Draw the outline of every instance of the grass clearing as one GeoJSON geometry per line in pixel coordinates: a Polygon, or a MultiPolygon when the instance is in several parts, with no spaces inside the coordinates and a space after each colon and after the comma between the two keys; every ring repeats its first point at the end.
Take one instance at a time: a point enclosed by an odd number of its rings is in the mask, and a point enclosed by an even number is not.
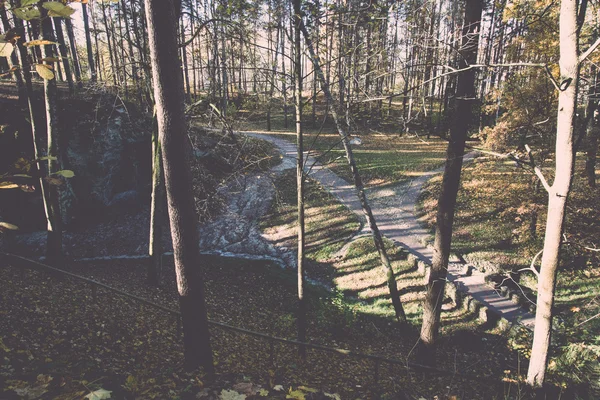
{"type": "MultiPolygon", "coordinates": [[[[335,198],[313,180],[308,178],[305,187],[305,222],[306,256],[309,261],[308,270],[316,278],[329,280],[333,277],[330,268],[321,268],[336,252],[342,248],[346,241],[352,237],[361,226],[358,217],[344,206],[337,202],[335,198]]],[[[276,197],[272,204],[270,212],[261,219],[260,227],[267,239],[276,244],[291,249],[297,248],[297,231],[296,227],[297,211],[296,176],[294,169],[283,173],[276,182],[276,197]]]]}
{"type": "MultiPolygon", "coordinates": [[[[359,228],[358,218],[341,204],[330,194],[312,180],[308,180],[306,202],[307,272],[309,277],[330,283],[340,295],[340,300],[354,312],[391,318],[395,315],[388,292],[386,277],[371,237],[358,238],[349,245],[344,254],[334,257],[347,241],[359,228]]],[[[280,177],[276,183],[277,193],[271,212],[262,219],[261,228],[268,239],[281,246],[291,249],[296,247],[296,204],[295,171],[289,171],[280,177]]],[[[424,276],[417,271],[413,260],[408,258],[406,253],[386,239],[386,248],[396,275],[398,288],[409,320],[415,325],[420,324],[422,313],[421,302],[424,297],[424,276]]],[[[450,331],[459,328],[475,329],[479,323],[472,323],[478,319],[476,314],[449,305],[443,313],[444,329],[450,331]]]]}
{"type": "MultiPolygon", "coordinates": [[[[358,132],[354,135],[360,136],[362,144],[353,146],[353,152],[365,186],[371,187],[406,182],[419,176],[423,173],[439,167],[444,163],[447,144],[444,140],[437,138],[426,139],[414,136],[400,136],[394,133],[358,132]]],[[[320,134],[317,130],[306,127],[304,133],[306,149],[312,151],[318,155],[320,161],[341,177],[351,183],[352,179],[338,133],[333,126],[326,126],[320,134]]],[[[295,142],[295,135],[290,128],[286,130],[274,126],[272,131],[265,131],[263,124],[245,122],[239,129],[257,131],[286,139],[295,142]]]]}
{"type": "MultiPolygon", "coordinates": [[[[547,209],[544,188],[536,187],[531,174],[517,167],[513,163],[481,159],[465,166],[461,181],[461,188],[458,195],[453,238],[453,249],[458,253],[468,256],[474,260],[487,259],[505,270],[517,269],[529,265],[533,257],[543,246],[543,239],[547,209]]],[[[584,251],[581,246],[595,247],[600,229],[600,211],[597,206],[600,199],[600,189],[590,189],[581,176],[583,165],[579,161],[570,200],[565,233],[570,245],[565,245],[562,258],[563,271],[591,268],[598,268],[599,253],[584,251]]],[[[425,186],[420,199],[420,209],[423,221],[429,226],[433,228],[435,221],[435,215],[442,176],[438,175],[430,180],[425,186]]]]}

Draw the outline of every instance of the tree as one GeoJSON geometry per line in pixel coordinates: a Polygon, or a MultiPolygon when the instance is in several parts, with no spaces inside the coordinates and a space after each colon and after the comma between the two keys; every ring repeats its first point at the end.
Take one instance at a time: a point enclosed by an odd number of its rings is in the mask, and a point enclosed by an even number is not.
{"type": "Polygon", "coordinates": [[[579,51],[578,6],[577,0],[562,0],[560,4],[559,32],[560,60],[560,79],[557,120],[555,160],[555,171],[553,185],[549,185],[539,169],[535,169],[548,193],[548,208],[542,260],[538,276],[535,327],[530,360],[527,376],[527,384],[540,388],[544,383],[548,362],[552,329],[553,305],[561,244],[568,197],[571,187],[575,157],[573,134],[576,111],[580,67],[581,63],[594,49],[598,42],[582,55],[579,51]]]}
{"type": "Polygon", "coordinates": [[[149,245],[149,254],[150,258],[148,266],[148,283],[153,286],[159,286],[161,282],[162,268],[162,222],[164,195],[164,185],[161,148],[156,127],[154,125],[152,136],[152,183],[151,206],[150,224],[149,245]]]}
{"type": "MultiPolygon", "coordinates": [[[[44,79],[44,96],[46,116],[47,155],[47,175],[51,176],[59,170],[59,151],[58,147],[59,137],[57,115],[57,90],[56,81],[52,71],[52,60],[56,58],[57,54],[55,54],[53,44],[45,44],[43,48],[44,63],[38,71],[48,70],[48,77],[41,74],[44,79]]],[[[58,188],[54,185],[45,185],[47,196],[46,214],[47,220],[47,235],[46,258],[48,263],[52,264],[58,262],[62,257],[62,222],[60,210],[58,188]]],[[[39,2],[39,8],[41,15],[41,39],[54,43],[54,36],[52,19],[48,17],[48,11],[44,6],[44,2],[39,2]]]]}
{"type": "Polygon", "coordinates": [[[200,260],[197,221],[194,206],[191,174],[189,163],[191,150],[186,139],[187,126],[185,121],[183,84],[180,67],[177,42],[179,7],[180,3],[175,0],[145,0],[147,23],[158,129],[163,161],[165,183],[179,297],[183,328],[185,365],[186,369],[193,369],[202,366],[209,375],[214,374],[213,358],[210,341],[203,284],[199,269],[201,264],[200,260]]]}
{"type": "MultiPolygon", "coordinates": [[[[304,285],[305,281],[304,266],[305,257],[304,252],[305,243],[304,236],[305,232],[304,209],[304,169],[303,146],[302,119],[302,73],[301,58],[302,54],[301,49],[301,30],[300,28],[302,20],[301,7],[301,0],[293,0],[294,23],[295,27],[294,34],[294,79],[295,83],[294,90],[296,117],[297,153],[297,209],[298,213],[297,222],[298,253],[297,258],[298,304],[298,339],[301,343],[306,341],[306,300],[304,296],[304,285]]],[[[299,350],[302,358],[306,358],[306,347],[300,346],[299,350]]]]}
{"type": "Polygon", "coordinates": [[[73,63],[75,78],[78,88],[82,88],[81,73],[81,69],[80,65],[79,58],[76,47],[76,41],[71,20],[68,17],[65,21],[65,25],[67,30],[67,34],[69,41],[71,55],[73,63]]]}
{"type": "Polygon", "coordinates": [[[319,80],[322,89],[331,106],[330,111],[335,123],[343,145],[347,161],[353,177],[356,191],[368,224],[372,232],[373,240],[386,274],[386,279],[391,299],[397,319],[406,323],[406,316],[398,293],[395,275],[385,248],[385,245],[368,201],[359,171],[356,164],[351,146],[349,137],[341,122],[336,110],[336,106],[328,84],[320,64],[319,57],[315,52],[311,37],[301,17],[299,22],[312,63],[319,80]]]}
{"type": "Polygon", "coordinates": [[[439,329],[441,310],[447,273],[448,260],[450,252],[456,201],[460,180],[465,146],[471,114],[472,104],[475,99],[475,70],[467,67],[476,63],[480,32],[480,26],[483,4],[483,0],[466,0],[465,13],[465,20],[460,51],[459,73],[456,94],[456,108],[448,145],[441,192],[439,196],[435,232],[434,253],[424,306],[423,319],[420,338],[422,343],[421,352],[424,361],[432,363],[435,356],[435,346],[439,329]]]}
{"type": "Polygon", "coordinates": [[[67,53],[67,49],[62,28],[62,18],[56,17],[52,18],[54,22],[54,29],[58,43],[58,48],[65,74],[69,89],[69,93],[73,94],[74,90],[74,86],[73,79],[71,72],[71,68],[69,62],[69,58],[67,53]]]}

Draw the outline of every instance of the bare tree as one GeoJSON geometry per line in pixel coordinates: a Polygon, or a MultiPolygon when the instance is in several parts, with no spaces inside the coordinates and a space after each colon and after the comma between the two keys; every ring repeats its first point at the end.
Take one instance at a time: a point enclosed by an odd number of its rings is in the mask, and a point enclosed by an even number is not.
{"type": "MultiPolygon", "coordinates": [[[[298,252],[297,257],[298,307],[298,340],[302,342],[306,341],[306,300],[304,296],[304,286],[305,282],[304,265],[305,258],[304,251],[305,242],[304,199],[304,169],[303,146],[302,119],[302,73],[301,58],[302,54],[301,49],[301,0],[293,0],[294,23],[295,27],[294,34],[294,78],[295,82],[294,93],[296,116],[297,152],[297,208],[298,212],[297,221],[298,252]]],[[[301,357],[306,358],[306,347],[300,346],[299,350],[301,357]]]]}
{"type": "Polygon", "coordinates": [[[425,362],[432,363],[435,357],[435,346],[439,330],[442,302],[444,294],[451,243],[455,208],[461,173],[469,123],[471,119],[472,102],[476,99],[475,82],[475,70],[466,67],[476,63],[478,46],[480,34],[480,26],[483,4],[483,0],[466,0],[465,13],[465,23],[463,28],[459,67],[463,71],[459,73],[456,94],[456,107],[454,120],[451,129],[447,152],[441,192],[438,199],[433,260],[424,303],[423,321],[421,331],[421,356],[425,362]]]}
{"type": "MultiPolygon", "coordinates": [[[[44,96],[46,116],[46,125],[48,169],[46,173],[50,176],[59,170],[59,151],[58,149],[59,137],[57,117],[57,92],[56,79],[48,79],[44,78],[44,96]]],[[[54,185],[45,185],[47,188],[47,202],[46,206],[47,228],[47,238],[46,255],[47,261],[51,264],[58,262],[62,257],[62,223],[60,211],[58,187],[54,185]]],[[[55,42],[52,19],[47,17],[48,12],[40,3],[41,21],[41,30],[42,38],[51,42],[55,42]]],[[[47,44],[43,46],[43,55],[46,60],[49,71],[52,67],[52,61],[57,55],[54,51],[53,44],[47,44]]]]}
{"type": "Polygon", "coordinates": [[[549,357],[552,328],[553,307],[557,273],[568,197],[571,189],[575,158],[573,129],[575,118],[580,67],[581,63],[597,46],[598,42],[583,54],[579,53],[578,5],[576,0],[561,0],[559,26],[560,50],[560,80],[558,103],[554,183],[550,186],[542,174],[540,169],[536,168],[537,174],[548,193],[548,210],[541,267],[538,276],[535,327],[527,379],[528,384],[535,387],[541,387],[544,383],[549,357]]]}
{"type": "Polygon", "coordinates": [[[365,192],[361,177],[358,170],[350,143],[349,137],[341,122],[336,110],[336,106],[328,84],[320,64],[319,56],[315,52],[311,37],[306,27],[300,18],[300,27],[304,36],[307,48],[322,89],[331,106],[330,111],[335,123],[343,145],[349,167],[353,177],[356,191],[368,224],[371,230],[374,243],[385,271],[388,288],[397,319],[406,323],[406,316],[398,293],[395,275],[385,248],[385,245],[373,214],[365,192]]]}

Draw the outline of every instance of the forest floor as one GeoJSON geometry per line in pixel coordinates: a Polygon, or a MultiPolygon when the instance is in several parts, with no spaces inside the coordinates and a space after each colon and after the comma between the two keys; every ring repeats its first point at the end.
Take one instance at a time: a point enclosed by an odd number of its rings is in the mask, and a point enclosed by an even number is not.
{"type": "MultiPolygon", "coordinates": [[[[216,398],[222,389],[268,391],[268,398],[310,398],[308,388],[316,387],[329,393],[339,393],[342,398],[377,398],[381,393],[390,398],[444,397],[477,398],[503,398],[505,392],[517,388],[512,378],[519,373],[519,361],[514,352],[506,351],[507,341],[520,341],[518,336],[503,335],[469,326],[469,321],[477,321],[478,313],[458,308],[448,311],[450,329],[442,340],[437,369],[457,372],[436,377],[415,372],[408,373],[401,367],[383,367],[379,370],[377,383],[372,382],[374,363],[310,351],[308,364],[301,364],[296,357],[296,349],[277,345],[273,363],[265,342],[217,330],[213,334],[218,366],[223,381],[216,386],[207,384],[201,375],[187,374],[181,370],[181,350],[173,317],[99,290],[97,303],[88,286],[68,278],[56,280],[38,272],[26,272],[13,264],[2,267],[2,326],[3,384],[5,397],[78,398],[99,390],[110,390],[115,398],[216,398]],[[475,383],[465,380],[462,374],[474,375],[475,383]],[[281,385],[285,393],[274,392],[281,385]]],[[[287,338],[295,338],[295,274],[259,263],[226,262],[221,259],[208,265],[206,273],[209,315],[212,320],[287,338]]],[[[418,336],[414,328],[398,326],[384,312],[379,315],[349,304],[339,294],[326,292],[317,287],[309,290],[309,338],[313,342],[409,361],[418,336]]],[[[65,264],[65,268],[174,309],[177,305],[173,268],[167,268],[166,284],[160,291],[139,283],[145,280],[145,263],[139,260],[65,264]]],[[[377,270],[372,248],[360,241],[355,249],[350,249],[342,259],[348,269],[377,270]]],[[[128,251],[117,243],[120,237],[128,237],[138,225],[116,217],[111,234],[115,246],[102,251],[128,251]]],[[[404,271],[412,266],[399,252],[396,266],[404,271]]],[[[359,226],[355,217],[349,216],[347,234],[359,226]]],[[[104,241],[85,242],[81,248],[104,246],[104,241]]],[[[380,296],[380,302],[373,309],[384,310],[385,296],[380,296]]],[[[326,281],[328,276],[311,273],[315,280],[326,281]]],[[[312,271],[323,271],[322,265],[312,265],[312,271]]],[[[407,286],[405,301],[412,296],[407,286]]]]}
{"type": "MultiPolygon", "coordinates": [[[[449,303],[445,306],[443,332],[437,369],[457,372],[449,376],[435,376],[382,365],[374,382],[374,363],[310,351],[308,363],[298,362],[295,349],[276,344],[273,362],[266,342],[215,329],[212,334],[221,382],[210,386],[201,375],[182,372],[180,339],[174,319],[154,309],[100,290],[96,301],[88,286],[68,278],[56,279],[39,272],[26,271],[14,264],[0,267],[1,281],[0,353],[3,360],[0,376],[0,398],[32,397],[41,392],[41,398],[80,398],[99,388],[112,390],[115,398],[217,398],[223,387],[260,397],[260,389],[268,392],[267,398],[310,398],[311,386],[346,398],[454,398],[509,398],[519,392],[518,378],[524,367],[518,349],[528,348],[527,337],[520,331],[504,331],[480,321],[478,312],[449,303]],[[285,391],[274,391],[281,385],[285,391]],[[474,381],[463,377],[471,374],[474,381]]],[[[329,293],[318,286],[309,288],[309,338],[313,342],[410,361],[419,335],[412,326],[399,326],[393,322],[374,251],[368,240],[360,239],[339,252],[360,225],[357,218],[313,182],[309,186],[309,278],[340,289],[329,293]]],[[[262,262],[227,261],[221,258],[207,262],[206,276],[210,319],[290,339],[295,338],[295,274],[262,262]]],[[[374,132],[376,143],[368,144],[371,135],[360,136],[370,147],[362,160],[372,166],[369,184],[376,190],[387,190],[395,180],[408,181],[413,174],[420,175],[444,162],[441,145],[428,146],[418,138],[391,138],[374,132]],[[403,153],[417,155],[400,176],[392,171],[398,170],[396,141],[412,141],[416,150],[403,153]],[[377,163],[382,154],[389,154],[388,162],[377,163]],[[419,157],[431,159],[421,163],[419,157]]],[[[65,263],[64,268],[174,309],[178,307],[172,266],[166,269],[165,284],[160,290],[141,284],[145,279],[145,264],[141,260],[65,263]]],[[[92,226],[82,230],[69,244],[73,257],[144,253],[147,222],[144,208],[129,216],[114,215],[101,231],[103,235],[94,237],[92,226]]],[[[389,244],[396,271],[405,279],[400,285],[410,319],[417,321],[422,278],[406,255],[389,244]]],[[[282,226],[290,223],[294,175],[282,174],[273,185],[257,186],[257,193],[270,186],[278,197],[269,217],[282,226]]],[[[280,247],[294,248],[291,228],[275,234],[280,247]]],[[[241,193],[250,179],[262,179],[263,171],[256,171],[241,178],[241,193]]],[[[337,140],[331,135],[328,147],[337,140]]],[[[37,255],[24,247],[28,255],[37,255]]]]}
{"type": "MultiPolygon", "coordinates": [[[[13,264],[0,267],[2,287],[2,317],[0,321],[2,366],[0,398],[79,398],[99,389],[113,391],[113,398],[214,398],[214,387],[199,373],[184,373],[181,368],[182,353],[180,336],[175,319],[161,311],[99,288],[95,298],[89,286],[71,278],[57,278],[13,264]]],[[[406,371],[403,366],[382,365],[375,383],[373,362],[311,350],[306,364],[298,360],[295,346],[276,344],[272,359],[267,341],[216,328],[211,330],[217,366],[224,387],[240,391],[240,384],[252,383],[256,395],[261,388],[269,393],[268,398],[281,398],[301,386],[339,394],[342,399],[373,398],[382,393],[385,398],[426,398],[455,396],[466,399],[483,398],[502,398],[511,386],[511,377],[518,372],[519,362],[515,353],[506,351],[507,336],[460,328],[443,337],[437,367],[442,370],[455,371],[457,375],[440,376],[406,371]],[[286,389],[283,396],[273,390],[279,385],[286,389]]],[[[205,263],[204,274],[210,319],[243,328],[291,339],[295,338],[295,273],[261,263],[226,262],[213,258],[205,263]]],[[[309,304],[309,335],[310,342],[406,360],[419,335],[413,329],[395,324],[389,319],[367,314],[348,306],[337,297],[319,288],[310,288],[307,293],[309,304]]],[[[178,309],[173,267],[167,268],[163,288],[157,289],[139,283],[145,280],[145,264],[139,260],[65,264],[66,269],[173,309],[178,309]]]]}

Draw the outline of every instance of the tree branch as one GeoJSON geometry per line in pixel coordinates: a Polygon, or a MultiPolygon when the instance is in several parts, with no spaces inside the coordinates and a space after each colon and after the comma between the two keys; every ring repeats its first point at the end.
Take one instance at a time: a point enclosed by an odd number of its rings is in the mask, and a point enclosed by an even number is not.
{"type": "Polygon", "coordinates": [[[600,38],[598,38],[586,51],[579,56],[579,58],[578,62],[581,64],[586,59],[597,49],[600,44],[600,38]]]}
{"type": "Polygon", "coordinates": [[[531,148],[526,143],[525,148],[526,150],[531,162],[531,166],[532,166],[536,175],[540,180],[542,184],[548,193],[550,193],[551,189],[551,188],[544,176],[540,168],[536,164],[532,154],[531,148]]]}
{"type": "Polygon", "coordinates": [[[220,22],[224,23],[237,24],[236,22],[230,20],[226,20],[218,18],[214,18],[205,21],[201,23],[201,25],[197,28],[192,37],[185,42],[179,45],[178,47],[180,48],[185,47],[191,43],[201,32],[204,27],[210,23],[215,22],[220,22]]]}
{"type": "Polygon", "coordinates": [[[520,269],[519,268],[518,272],[525,271],[532,271],[539,279],[539,273],[535,268],[535,263],[537,259],[543,252],[543,250],[540,250],[534,257],[529,267],[520,269]]]}

